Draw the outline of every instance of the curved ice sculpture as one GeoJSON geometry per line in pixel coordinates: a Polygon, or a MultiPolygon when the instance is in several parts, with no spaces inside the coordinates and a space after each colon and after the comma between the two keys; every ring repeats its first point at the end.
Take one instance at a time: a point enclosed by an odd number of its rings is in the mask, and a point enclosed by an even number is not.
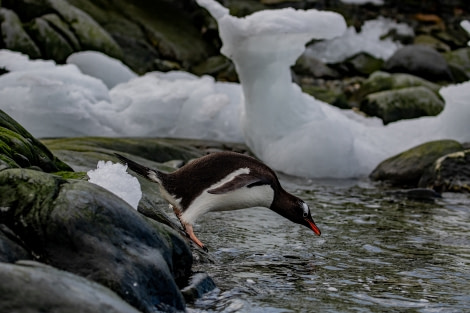
{"type": "Polygon", "coordinates": [[[451,96],[453,91],[460,96],[447,106],[444,112],[438,117],[399,122],[386,126],[373,126],[368,122],[359,118],[352,119],[343,111],[315,99],[301,92],[300,88],[291,82],[290,67],[305,49],[305,44],[312,39],[328,39],[342,34],[347,27],[342,16],[336,13],[313,10],[304,11],[291,9],[260,11],[244,18],[239,18],[229,15],[229,11],[214,0],[197,0],[199,4],[207,9],[217,20],[223,45],[221,52],[233,60],[240,78],[244,95],[244,112],[242,120],[246,142],[258,157],[277,170],[290,174],[315,178],[327,177],[336,178],[354,177],[366,175],[382,160],[393,154],[425,141],[434,139],[449,138],[460,140],[470,140],[470,105],[464,100],[470,98],[470,83],[461,86],[448,88],[443,91],[443,96],[451,96]]]}

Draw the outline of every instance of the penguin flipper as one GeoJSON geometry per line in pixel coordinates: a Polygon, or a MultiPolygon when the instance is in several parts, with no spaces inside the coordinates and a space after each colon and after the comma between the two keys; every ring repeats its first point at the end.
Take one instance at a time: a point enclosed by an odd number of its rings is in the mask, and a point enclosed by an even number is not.
{"type": "Polygon", "coordinates": [[[214,188],[208,190],[207,192],[211,194],[222,194],[230,192],[245,187],[250,188],[256,186],[268,184],[265,180],[259,178],[248,174],[242,174],[237,176],[233,179],[221,185],[214,188]]]}
{"type": "Polygon", "coordinates": [[[143,177],[149,180],[154,182],[161,183],[161,181],[160,177],[161,173],[160,172],[144,166],[133,161],[117,153],[115,153],[115,155],[119,160],[120,163],[127,165],[130,169],[138,174],[143,177]]]}

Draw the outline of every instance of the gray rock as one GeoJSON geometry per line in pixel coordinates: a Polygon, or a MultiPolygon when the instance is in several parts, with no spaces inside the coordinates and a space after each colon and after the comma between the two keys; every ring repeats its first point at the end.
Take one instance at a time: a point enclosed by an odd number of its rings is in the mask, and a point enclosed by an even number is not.
{"type": "Polygon", "coordinates": [[[453,72],[455,77],[458,82],[462,82],[470,79],[470,47],[466,47],[468,48],[463,48],[448,52],[442,55],[447,61],[453,72]]]}
{"type": "Polygon", "coordinates": [[[48,59],[52,59],[60,63],[64,63],[68,56],[73,53],[74,49],[70,45],[67,40],[50,25],[45,19],[39,18],[35,18],[28,26],[28,31],[38,44],[42,52],[42,57],[48,59]]]}
{"type": "Polygon", "coordinates": [[[50,312],[73,313],[77,312],[86,313],[139,313],[136,309],[125,302],[111,290],[79,276],[56,269],[37,262],[23,261],[15,264],[0,263],[0,312],[18,313],[23,312],[33,313],[50,312]]]}
{"type": "Polygon", "coordinates": [[[318,59],[309,55],[304,53],[297,59],[296,63],[293,67],[293,71],[297,74],[302,75],[306,75],[321,78],[340,78],[340,74],[335,70],[331,68],[318,59]]]}
{"type": "Polygon", "coordinates": [[[470,192],[470,149],[460,151],[448,154],[436,160],[432,166],[427,169],[421,178],[418,185],[424,187],[431,188],[443,192],[447,191],[456,192],[470,192]]]}
{"type": "Polygon", "coordinates": [[[424,172],[439,158],[447,154],[463,150],[463,146],[458,142],[451,140],[439,140],[426,143],[412,148],[383,161],[374,169],[369,177],[373,180],[385,181],[393,185],[412,187],[416,187],[424,172]]]}
{"type": "Polygon", "coordinates": [[[184,300],[178,287],[177,283],[182,287],[188,279],[192,262],[191,252],[183,239],[168,227],[146,218],[134,210],[124,201],[98,186],[84,181],[72,180],[68,181],[56,176],[32,170],[22,169],[7,169],[0,172],[0,219],[30,250],[36,259],[60,269],[88,278],[109,288],[115,292],[131,305],[144,312],[153,312],[156,308],[184,310],[184,300]]]}
{"type": "Polygon", "coordinates": [[[421,45],[408,45],[396,51],[384,64],[384,70],[391,72],[407,73],[424,78],[431,81],[453,81],[453,77],[446,61],[442,55],[432,48],[421,45]]]}
{"type": "Polygon", "coordinates": [[[28,34],[23,28],[22,24],[15,12],[4,8],[0,8],[0,33],[2,36],[2,40],[6,48],[12,50],[21,52],[28,55],[32,58],[38,58],[41,56],[41,52],[34,42],[28,34]]]}
{"type": "Polygon", "coordinates": [[[8,168],[23,167],[35,167],[47,172],[68,171],[72,171],[72,169],[53,155],[41,142],[36,139],[19,124],[4,112],[0,109],[0,170],[8,168]]]}
{"type": "Polygon", "coordinates": [[[208,273],[195,273],[191,278],[189,285],[182,289],[182,293],[184,297],[187,302],[192,302],[199,298],[201,298],[204,294],[213,290],[217,287],[211,277],[206,274],[208,273]]]}
{"type": "Polygon", "coordinates": [[[394,90],[383,91],[367,95],[365,99],[360,102],[360,110],[370,115],[380,117],[385,124],[404,119],[410,119],[425,116],[434,116],[438,114],[444,109],[444,101],[432,91],[425,87],[422,86],[418,87],[412,87],[394,90]]]}
{"type": "Polygon", "coordinates": [[[20,239],[16,237],[14,233],[4,224],[0,224],[0,262],[4,262],[11,263],[15,262],[19,260],[23,260],[32,259],[32,257],[23,245],[20,239]]]}

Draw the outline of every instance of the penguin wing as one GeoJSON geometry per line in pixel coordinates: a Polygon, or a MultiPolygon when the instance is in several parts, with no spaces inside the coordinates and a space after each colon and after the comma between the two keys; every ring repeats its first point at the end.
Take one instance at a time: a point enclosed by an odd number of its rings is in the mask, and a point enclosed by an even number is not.
{"type": "Polygon", "coordinates": [[[207,192],[211,194],[222,194],[226,193],[245,187],[250,188],[256,186],[270,184],[266,180],[247,174],[242,174],[235,177],[231,180],[221,185],[214,188],[208,190],[207,192]]]}

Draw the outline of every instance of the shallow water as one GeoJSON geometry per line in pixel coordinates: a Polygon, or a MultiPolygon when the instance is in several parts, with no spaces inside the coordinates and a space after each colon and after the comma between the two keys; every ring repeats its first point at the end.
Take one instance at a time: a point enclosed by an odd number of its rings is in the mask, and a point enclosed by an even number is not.
{"type": "Polygon", "coordinates": [[[209,273],[219,287],[193,304],[188,304],[188,312],[447,312],[470,312],[470,195],[445,193],[442,199],[426,202],[407,199],[402,196],[394,195],[367,182],[355,181],[308,181],[284,179],[282,185],[309,203],[315,221],[322,231],[322,236],[318,237],[305,227],[295,225],[267,209],[257,208],[237,211],[210,213],[196,225],[195,230],[199,237],[209,248],[214,264],[200,264],[195,268],[209,273]]]}

